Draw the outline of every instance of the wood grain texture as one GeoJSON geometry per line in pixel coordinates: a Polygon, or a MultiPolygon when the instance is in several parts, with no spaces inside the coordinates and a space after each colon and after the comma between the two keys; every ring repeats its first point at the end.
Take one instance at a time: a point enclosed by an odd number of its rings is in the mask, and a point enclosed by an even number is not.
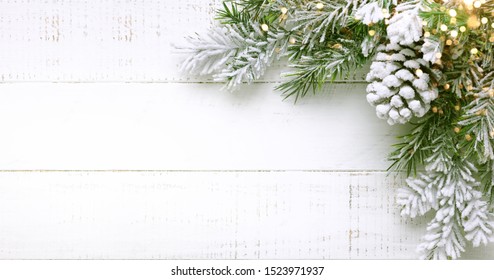
{"type": "MultiPolygon", "coordinates": [[[[21,0],[2,0],[0,6],[0,81],[8,82],[33,81],[64,81],[87,82],[104,81],[188,82],[211,81],[211,77],[186,77],[177,72],[178,66],[183,58],[173,46],[184,44],[184,36],[203,32],[213,24],[215,10],[221,4],[222,0],[120,0],[100,1],[78,0],[43,1],[21,0]]],[[[261,81],[276,81],[280,79],[280,73],[286,62],[280,60],[261,81]]],[[[361,80],[364,72],[359,72],[353,79],[361,80]]]]}
{"type": "Polygon", "coordinates": [[[1,172],[0,177],[0,258],[122,258],[127,259],[152,258],[244,259],[371,258],[412,258],[421,228],[400,219],[393,204],[393,191],[396,178],[374,173],[293,172],[30,172],[1,172]]]}
{"type": "MultiPolygon", "coordinates": [[[[183,56],[174,52],[172,44],[180,44],[184,35],[205,31],[212,24],[213,12],[221,0],[60,0],[54,1],[0,0],[0,182],[0,259],[106,259],[113,258],[136,259],[317,259],[354,258],[365,259],[416,258],[415,248],[424,230],[425,219],[411,221],[398,217],[393,191],[403,182],[398,175],[386,176],[387,156],[396,137],[407,128],[390,127],[375,117],[373,108],[366,103],[364,95],[363,70],[354,77],[323,88],[324,94],[304,99],[295,106],[291,100],[285,101],[272,88],[280,82],[279,72],[285,68],[282,60],[259,82],[234,93],[223,92],[209,77],[187,77],[176,71],[183,56]]],[[[491,246],[468,251],[464,258],[494,258],[491,246]]]]}
{"type": "Polygon", "coordinates": [[[395,136],[400,133],[400,127],[391,127],[374,116],[374,109],[366,103],[362,85],[341,84],[327,87],[328,94],[305,99],[296,105],[290,100],[283,102],[279,95],[271,91],[271,84],[258,84],[246,87],[234,94],[220,91],[221,86],[205,84],[93,84],[77,84],[18,83],[0,85],[0,130],[4,136],[0,138],[0,168],[5,170],[42,169],[87,170],[102,169],[147,170],[347,170],[385,170],[389,165],[387,158],[391,145],[397,141],[395,136]]]}
{"type": "MultiPolygon", "coordinates": [[[[0,172],[0,258],[125,259],[363,259],[414,258],[416,246],[424,230],[424,218],[412,221],[400,218],[394,200],[394,190],[401,181],[400,176],[382,173],[344,172],[291,172],[0,172]]],[[[476,258],[494,258],[494,247],[471,250],[470,255],[476,258]]]]}

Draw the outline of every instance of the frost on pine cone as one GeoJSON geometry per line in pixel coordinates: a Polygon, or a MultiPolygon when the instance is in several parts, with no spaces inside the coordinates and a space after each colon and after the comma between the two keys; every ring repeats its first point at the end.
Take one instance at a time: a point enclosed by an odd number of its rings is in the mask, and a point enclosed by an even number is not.
{"type": "Polygon", "coordinates": [[[419,47],[413,46],[404,46],[397,44],[389,43],[391,44],[378,46],[378,52],[371,66],[371,70],[367,76],[367,81],[370,83],[367,88],[367,99],[370,104],[376,107],[377,116],[382,119],[387,119],[390,125],[398,123],[402,124],[408,122],[413,116],[420,117],[424,116],[430,108],[431,101],[437,98],[438,94],[437,88],[430,87],[430,77],[425,71],[429,63],[416,55],[419,47]]]}
{"type": "Polygon", "coordinates": [[[427,74],[430,62],[425,60],[421,45],[423,41],[421,20],[419,16],[420,4],[415,2],[400,4],[396,9],[398,13],[390,19],[387,30],[388,41],[386,45],[382,45],[377,48],[377,52],[366,80],[370,83],[367,88],[367,99],[370,104],[376,107],[377,116],[382,119],[386,119],[390,125],[407,123],[413,116],[420,117],[424,116],[430,108],[430,103],[439,96],[437,89],[431,86],[431,77],[427,74]]]}

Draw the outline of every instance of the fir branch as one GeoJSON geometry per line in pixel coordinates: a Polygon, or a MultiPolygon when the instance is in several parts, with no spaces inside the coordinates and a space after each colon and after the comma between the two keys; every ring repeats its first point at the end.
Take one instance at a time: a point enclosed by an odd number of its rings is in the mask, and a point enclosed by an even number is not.
{"type": "Polygon", "coordinates": [[[431,155],[431,150],[426,148],[433,146],[433,142],[436,137],[444,132],[441,122],[437,114],[430,113],[425,117],[419,120],[414,124],[414,127],[409,134],[400,137],[402,143],[394,144],[395,150],[390,155],[389,159],[393,162],[387,171],[394,170],[399,171],[406,170],[407,176],[413,175],[417,175],[417,169],[421,167],[425,161],[426,158],[431,155]]]}
{"type": "Polygon", "coordinates": [[[294,16],[287,22],[292,26],[292,30],[303,33],[302,44],[309,50],[313,49],[317,44],[325,42],[326,40],[331,34],[339,32],[342,27],[347,26],[351,16],[361,4],[365,3],[367,1],[348,0],[325,0],[316,2],[309,1],[299,10],[295,11],[294,16]]]}
{"type": "Polygon", "coordinates": [[[281,28],[266,25],[269,30],[263,30],[260,23],[249,21],[245,23],[239,22],[234,25],[225,25],[212,28],[208,34],[204,36],[196,36],[187,38],[189,45],[177,48],[189,54],[188,58],[182,63],[181,72],[204,75],[213,74],[215,81],[227,82],[226,87],[229,89],[233,89],[243,82],[249,83],[260,78],[265,72],[267,67],[276,59],[280,57],[286,52],[290,33],[281,28]]]}
{"type": "Polygon", "coordinates": [[[248,10],[245,10],[239,9],[238,5],[235,3],[228,5],[227,2],[223,2],[223,8],[218,10],[217,12],[216,19],[217,20],[222,24],[232,25],[239,24],[244,24],[248,23],[251,19],[251,15],[248,10]]]}
{"type": "Polygon", "coordinates": [[[479,85],[475,92],[470,94],[473,99],[464,109],[464,114],[458,124],[458,125],[463,126],[463,134],[470,136],[472,140],[467,141],[462,145],[465,147],[467,156],[475,153],[480,163],[483,163],[494,160],[494,79],[494,71],[489,73],[479,81],[479,85]]]}
{"type": "Polygon", "coordinates": [[[222,69],[227,62],[232,60],[238,52],[244,45],[244,40],[239,40],[235,37],[231,35],[232,26],[227,25],[222,27],[220,26],[213,27],[207,34],[203,35],[196,34],[195,36],[186,37],[187,44],[180,46],[176,46],[177,50],[181,51],[189,55],[183,62],[180,69],[182,73],[205,75],[217,73],[222,69]]]}
{"type": "Polygon", "coordinates": [[[426,160],[426,171],[416,178],[411,177],[407,181],[407,185],[398,191],[398,203],[402,208],[401,214],[413,217],[424,214],[433,209],[436,211],[434,219],[429,223],[424,241],[419,247],[422,257],[426,259],[435,259],[458,258],[463,251],[467,240],[472,242],[475,247],[490,242],[494,232],[493,215],[489,214],[487,204],[482,198],[482,193],[475,189],[480,185],[475,176],[477,169],[473,164],[461,157],[458,147],[455,143],[454,138],[447,134],[440,134],[434,140],[430,148],[432,153],[426,160]]]}
{"type": "Polygon", "coordinates": [[[333,81],[337,78],[349,77],[352,73],[352,71],[364,65],[369,60],[361,52],[359,41],[348,40],[340,39],[331,44],[333,48],[325,48],[315,51],[310,55],[303,55],[295,64],[289,65],[294,70],[284,74],[285,77],[292,78],[288,81],[283,83],[276,88],[282,92],[286,98],[295,96],[295,101],[307,95],[310,90],[314,93],[327,81],[333,81]]]}
{"type": "Polygon", "coordinates": [[[281,30],[270,30],[266,31],[262,30],[259,24],[255,23],[250,23],[250,25],[243,25],[233,26],[230,30],[230,35],[243,45],[237,49],[235,56],[230,59],[220,73],[214,75],[215,81],[227,81],[226,88],[233,89],[243,82],[249,83],[260,78],[265,73],[266,69],[273,61],[277,57],[281,56],[286,50],[288,43],[288,34],[281,30]]]}
{"type": "Polygon", "coordinates": [[[494,161],[487,161],[485,164],[481,165],[480,172],[481,176],[480,178],[481,184],[483,187],[482,191],[484,195],[488,200],[491,206],[494,202],[494,161]]]}

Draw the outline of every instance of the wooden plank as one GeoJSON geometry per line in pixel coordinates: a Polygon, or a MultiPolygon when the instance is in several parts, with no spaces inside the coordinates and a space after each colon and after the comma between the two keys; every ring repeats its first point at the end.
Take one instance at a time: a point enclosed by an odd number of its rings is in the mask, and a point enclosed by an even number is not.
{"type": "MultiPolygon", "coordinates": [[[[184,0],[180,1],[132,0],[87,1],[83,0],[37,1],[21,0],[0,0],[0,81],[8,82],[33,81],[136,81],[185,82],[212,81],[207,77],[189,77],[176,72],[183,58],[171,45],[182,45],[184,36],[196,33],[202,34],[212,25],[216,8],[221,4],[222,0],[184,0]]],[[[280,61],[261,81],[277,81],[281,70],[286,63],[280,61]]],[[[361,73],[354,79],[361,79],[361,73]]]]}
{"type": "Polygon", "coordinates": [[[272,84],[256,84],[233,94],[221,91],[219,85],[191,84],[68,84],[25,83],[0,85],[0,155],[0,169],[9,170],[53,169],[74,170],[114,169],[133,170],[348,170],[385,170],[389,164],[386,158],[402,127],[391,127],[374,116],[374,109],[366,103],[363,85],[336,85],[325,88],[326,94],[310,97],[294,105],[293,100],[283,101],[279,94],[271,92],[272,84]]]}
{"type": "MultiPolygon", "coordinates": [[[[423,223],[411,223],[400,218],[393,203],[394,189],[398,182],[397,176],[387,177],[384,173],[296,172],[0,172],[0,258],[75,259],[264,259],[416,258],[414,251],[422,230],[423,223]]],[[[479,257],[494,256],[485,251],[479,257]]]]}
{"type": "MultiPolygon", "coordinates": [[[[415,248],[425,230],[424,219],[412,221],[400,218],[394,200],[394,191],[402,182],[401,176],[388,176],[384,173],[346,172],[298,172],[0,172],[0,258],[73,259],[287,259],[416,259],[415,248]]],[[[476,258],[494,258],[494,246],[471,250],[468,256],[476,258]]]]}

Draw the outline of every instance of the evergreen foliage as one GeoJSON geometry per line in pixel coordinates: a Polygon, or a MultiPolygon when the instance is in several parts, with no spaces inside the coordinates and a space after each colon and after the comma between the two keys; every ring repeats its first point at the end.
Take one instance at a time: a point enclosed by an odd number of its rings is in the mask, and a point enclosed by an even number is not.
{"type": "Polygon", "coordinates": [[[406,171],[409,177],[397,193],[397,202],[401,209],[401,214],[413,218],[430,213],[434,214],[419,249],[424,259],[458,259],[469,241],[476,247],[492,241],[494,233],[492,206],[494,195],[494,75],[494,0],[476,1],[454,0],[228,0],[217,13],[217,25],[212,27],[209,33],[188,37],[188,45],[179,48],[191,55],[182,64],[182,71],[192,74],[211,75],[217,81],[225,82],[227,89],[234,89],[242,83],[250,83],[261,78],[269,66],[278,58],[288,59],[290,70],[282,74],[286,79],[277,88],[286,96],[297,100],[311,93],[319,92],[323,84],[339,78],[348,78],[353,71],[371,63],[368,76],[367,100],[375,109],[378,117],[386,120],[390,125],[409,123],[411,130],[401,137],[390,157],[392,162],[390,170],[406,171]]]}

